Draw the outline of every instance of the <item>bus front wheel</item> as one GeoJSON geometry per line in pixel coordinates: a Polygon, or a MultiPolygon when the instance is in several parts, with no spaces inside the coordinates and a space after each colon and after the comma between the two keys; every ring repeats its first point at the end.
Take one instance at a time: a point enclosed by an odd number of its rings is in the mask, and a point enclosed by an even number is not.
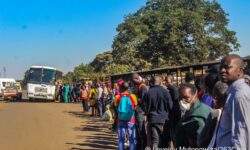
{"type": "Polygon", "coordinates": [[[34,98],[29,98],[29,102],[34,102],[34,98]]]}

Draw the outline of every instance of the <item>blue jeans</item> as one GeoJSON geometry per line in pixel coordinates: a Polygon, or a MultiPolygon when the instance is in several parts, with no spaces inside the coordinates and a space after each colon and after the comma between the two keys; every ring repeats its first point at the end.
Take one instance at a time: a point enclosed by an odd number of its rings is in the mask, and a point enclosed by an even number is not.
{"type": "Polygon", "coordinates": [[[136,148],[136,134],[135,123],[125,122],[126,121],[122,121],[118,123],[118,146],[119,150],[125,150],[125,145],[124,147],[125,139],[126,135],[128,135],[129,139],[129,149],[131,150],[135,150],[136,148]]]}
{"type": "Polygon", "coordinates": [[[102,110],[103,112],[102,106],[103,108],[102,103],[101,101],[98,101],[97,104],[99,115],[102,116],[103,114],[103,113],[102,110]]]}

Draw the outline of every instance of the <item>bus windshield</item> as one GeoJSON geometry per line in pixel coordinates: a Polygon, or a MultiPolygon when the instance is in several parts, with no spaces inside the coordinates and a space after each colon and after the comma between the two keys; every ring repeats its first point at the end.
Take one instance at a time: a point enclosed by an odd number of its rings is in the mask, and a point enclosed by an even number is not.
{"type": "Polygon", "coordinates": [[[47,69],[43,69],[42,79],[42,83],[54,84],[55,82],[56,71],[54,70],[47,69]]]}
{"type": "Polygon", "coordinates": [[[56,75],[56,71],[51,69],[34,68],[33,68],[30,69],[29,78],[29,82],[34,83],[52,84],[56,83],[55,82],[56,75]]]}
{"type": "Polygon", "coordinates": [[[29,74],[29,82],[38,83],[42,82],[41,81],[41,79],[42,69],[31,68],[29,74]]]}

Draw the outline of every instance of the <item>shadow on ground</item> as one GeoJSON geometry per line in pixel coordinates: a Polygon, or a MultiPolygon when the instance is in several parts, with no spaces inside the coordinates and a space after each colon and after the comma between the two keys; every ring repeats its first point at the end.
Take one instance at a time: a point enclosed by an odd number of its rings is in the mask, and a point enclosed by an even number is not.
{"type": "Polygon", "coordinates": [[[66,143],[67,145],[71,145],[71,146],[70,150],[90,150],[103,149],[107,150],[117,149],[117,137],[116,132],[114,132],[109,129],[111,126],[111,122],[106,122],[102,121],[97,117],[93,117],[92,118],[90,114],[84,114],[80,112],[66,112],[73,116],[83,118],[87,121],[86,122],[82,122],[78,127],[73,128],[73,130],[78,131],[79,131],[80,135],[76,136],[76,139],[83,139],[83,141],[79,143],[66,143]]]}
{"type": "Polygon", "coordinates": [[[2,102],[7,103],[53,103],[56,101],[52,100],[39,99],[31,100],[27,99],[24,99],[20,100],[2,100],[2,102]]]}

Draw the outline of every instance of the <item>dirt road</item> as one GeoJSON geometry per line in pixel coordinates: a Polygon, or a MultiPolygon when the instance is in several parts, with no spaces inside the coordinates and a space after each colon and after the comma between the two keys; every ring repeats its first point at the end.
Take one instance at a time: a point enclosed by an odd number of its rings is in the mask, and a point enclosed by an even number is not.
{"type": "Polygon", "coordinates": [[[110,127],[110,123],[100,121],[98,118],[90,117],[90,114],[81,114],[81,105],[79,104],[44,103],[28,103],[24,102],[8,103],[0,102],[0,150],[80,150],[103,149],[116,149],[116,135],[108,129],[110,127]]]}

